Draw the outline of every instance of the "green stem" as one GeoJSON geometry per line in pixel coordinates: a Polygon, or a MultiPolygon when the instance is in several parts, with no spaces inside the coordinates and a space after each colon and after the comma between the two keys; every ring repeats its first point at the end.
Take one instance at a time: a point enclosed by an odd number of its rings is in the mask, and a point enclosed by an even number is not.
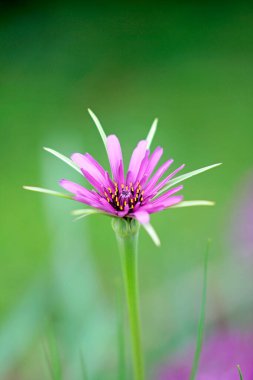
{"type": "Polygon", "coordinates": [[[126,227],[122,234],[122,230],[114,227],[116,234],[120,250],[122,267],[126,296],[131,336],[132,354],[133,361],[134,379],[137,380],[144,380],[144,369],[142,352],[141,335],[140,313],[139,304],[138,270],[137,261],[137,252],[138,238],[139,224],[138,226],[135,221],[128,222],[124,221],[120,222],[121,223],[129,223],[123,227],[126,227]]]}

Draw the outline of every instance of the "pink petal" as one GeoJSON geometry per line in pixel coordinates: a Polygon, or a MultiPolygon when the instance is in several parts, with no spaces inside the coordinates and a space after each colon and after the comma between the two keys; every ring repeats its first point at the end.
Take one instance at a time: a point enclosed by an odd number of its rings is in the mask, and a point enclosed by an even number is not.
{"type": "Polygon", "coordinates": [[[147,178],[149,178],[149,177],[152,173],[160,159],[163,153],[163,149],[161,147],[157,147],[152,154],[149,160],[149,163],[147,167],[146,172],[147,178]]]}
{"type": "Polygon", "coordinates": [[[160,211],[161,211],[182,201],[183,200],[183,196],[172,196],[174,197],[170,197],[163,201],[158,202],[154,204],[150,203],[146,205],[142,206],[142,208],[150,213],[154,213],[160,211]]]}
{"type": "Polygon", "coordinates": [[[147,148],[147,141],[145,140],[141,140],[138,144],[136,148],[134,150],[131,157],[129,166],[128,170],[127,179],[127,183],[131,182],[135,182],[137,178],[137,175],[139,171],[142,160],[144,159],[147,148]],[[131,175],[130,177],[130,173],[131,171],[131,175]]]}
{"type": "Polygon", "coordinates": [[[94,178],[99,182],[105,186],[106,186],[105,171],[102,167],[93,157],[88,154],[84,155],[79,153],[76,153],[71,156],[72,160],[79,166],[81,170],[83,170],[87,172],[94,178]]]}
{"type": "Polygon", "coordinates": [[[132,214],[141,224],[144,224],[149,223],[150,217],[148,212],[144,211],[137,211],[132,214]]]}
{"type": "Polygon", "coordinates": [[[88,171],[81,169],[82,172],[84,176],[95,189],[100,193],[102,193],[103,189],[103,185],[94,178],[88,171]]]}
{"type": "Polygon", "coordinates": [[[146,175],[144,175],[146,171],[147,166],[149,161],[148,158],[149,154],[149,150],[146,150],[145,156],[144,157],[141,163],[138,174],[137,173],[135,184],[134,186],[136,186],[137,181],[141,182],[141,183],[145,182],[146,178],[146,175]]]}
{"type": "Polygon", "coordinates": [[[171,189],[158,197],[152,201],[151,202],[152,205],[154,205],[163,201],[170,197],[170,196],[183,189],[183,185],[181,185],[171,189]]]}
{"type": "Polygon", "coordinates": [[[88,198],[94,199],[94,194],[89,190],[78,184],[68,180],[64,179],[63,179],[59,181],[60,186],[67,190],[68,191],[73,194],[78,194],[88,198]]]}
{"type": "Polygon", "coordinates": [[[118,138],[114,135],[111,135],[107,137],[107,146],[108,156],[113,176],[114,180],[117,182],[119,181],[118,174],[121,160],[123,166],[123,160],[121,148],[118,138]]]}
{"type": "Polygon", "coordinates": [[[185,167],[185,164],[182,165],[171,173],[162,181],[155,187],[154,192],[155,193],[156,193],[165,186],[167,182],[171,179],[181,170],[185,167]]]}
{"type": "Polygon", "coordinates": [[[146,196],[149,191],[153,192],[153,188],[157,182],[163,175],[165,172],[173,162],[173,160],[171,159],[167,161],[166,161],[156,172],[154,175],[147,184],[145,188],[146,196]]]}

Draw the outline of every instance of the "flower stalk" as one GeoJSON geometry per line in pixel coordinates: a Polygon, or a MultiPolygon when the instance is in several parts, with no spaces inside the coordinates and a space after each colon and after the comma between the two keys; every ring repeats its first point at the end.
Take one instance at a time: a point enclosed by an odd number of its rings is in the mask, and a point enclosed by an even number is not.
{"type": "Polygon", "coordinates": [[[138,247],[139,223],[135,220],[115,219],[113,221],[113,228],[115,232],[120,252],[123,278],[125,290],[131,338],[132,358],[133,362],[134,380],[144,380],[144,369],[141,336],[140,307],[139,309],[139,294],[138,271],[138,247]]]}

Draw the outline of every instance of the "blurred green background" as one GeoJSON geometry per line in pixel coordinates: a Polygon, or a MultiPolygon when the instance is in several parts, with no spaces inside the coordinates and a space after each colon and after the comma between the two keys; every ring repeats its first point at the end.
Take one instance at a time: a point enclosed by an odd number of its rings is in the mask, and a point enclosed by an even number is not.
{"type": "Polygon", "coordinates": [[[243,195],[243,184],[253,165],[252,149],[253,133],[253,6],[242,2],[205,4],[196,2],[168,3],[91,4],[55,1],[30,3],[15,2],[2,5],[0,32],[1,53],[0,72],[1,81],[0,98],[1,189],[0,342],[0,379],[50,379],[44,352],[50,340],[56,340],[65,378],[80,379],[80,349],[83,353],[91,379],[117,379],[117,318],[115,296],[121,274],[116,242],[108,219],[95,215],[74,224],[70,211],[79,207],[77,203],[23,191],[22,184],[35,185],[59,190],[58,179],[65,178],[81,181],[79,177],[68,167],[42,150],[45,145],[66,154],[88,151],[108,168],[108,163],[102,142],[87,112],[88,106],[97,114],[107,134],[114,133],[120,138],[126,162],[138,140],[145,137],[154,118],[159,117],[159,128],[152,145],[164,146],[164,159],[174,157],[175,167],[185,162],[187,171],[218,162],[223,162],[223,166],[185,182],[184,199],[209,199],[218,202],[214,208],[174,209],[151,217],[163,243],[158,250],[142,230],[140,240],[140,263],[141,299],[145,349],[150,379],[158,366],[168,358],[170,351],[177,349],[187,341],[194,341],[201,291],[203,255],[208,237],[213,239],[209,269],[208,318],[207,327],[225,322],[242,326],[249,322],[252,309],[252,263],[234,255],[230,237],[236,217],[235,208],[243,195]]]}

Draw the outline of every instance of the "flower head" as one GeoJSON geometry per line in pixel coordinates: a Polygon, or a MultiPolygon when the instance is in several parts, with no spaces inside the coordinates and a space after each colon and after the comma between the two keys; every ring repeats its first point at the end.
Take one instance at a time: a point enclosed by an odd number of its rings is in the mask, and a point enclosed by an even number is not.
{"type": "Polygon", "coordinates": [[[99,210],[110,215],[122,218],[135,218],[141,223],[149,223],[149,214],[163,210],[182,201],[183,197],[180,195],[173,195],[181,190],[183,186],[177,186],[159,195],[159,192],[178,171],[182,169],[184,165],[167,175],[165,179],[159,182],[162,176],[172,164],[173,160],[168,160],[155,171],[155,169],[163,153],[163,149],[159,146],[151,155],[147,145],[147,140],[140,141],[133,152],[127,172],[125,174],[122,155],[120,144],[118,138],[114,135],[109,135],[106,141],[109,160],[111,168],[112,176],[88,153],[84,154],[76,153],[71,156],[72,161],[79,167],[83,175],[94,188],[89,190],[80,185],[65,179],[60,181],[60,185],[69,192],[73,194],[73,199],[99,210]]]}
{"type": "Polygon", "coordinates": [[[150,146],[157,127],[157,118],[154,122],[146,139],[139,142],[133,152],[126,172],[124,168],[123,159],[120,143],[118,139],[114,134],[107,137],[99,121],[92,111],[88,110],[95,123],[104,143],[107,152],[111,170],[111,174],[107,171],[89,154],[74,153],[70,159],[52,149],[46,148],[45,149],[62,160],[82,174],[92,187],[91,190],[81,185],[66,179],[59,180],[60,185],[72,195],[67,195],[45,189],[25,186],[26,189],[43,192],[72,199],[91,207],[90,209],[75,210],[74,214],[82,217],[96,213],[101,213],[120,218],[131,219],[135,219],[139,221],[157,244],[159,240],[153,229],[149,223],[150,214],[164,210],[170,207],[180,207],[198,205],[213,205],[213,202],[203,201],[188,201],[182,202],[184,196],[176,194],[184,187],[181,185],[173,187],[178,183],[190,177],[212,168],[221,164],[212,165],[194,171],[175,178],[174,177],[178,172],[184,168],[183,164],[168,174],[168,170],[173,163],[173,159],[166,160],[162,165],[158,166],[164,150],[158,146],[151,154],[150,146]]]}

